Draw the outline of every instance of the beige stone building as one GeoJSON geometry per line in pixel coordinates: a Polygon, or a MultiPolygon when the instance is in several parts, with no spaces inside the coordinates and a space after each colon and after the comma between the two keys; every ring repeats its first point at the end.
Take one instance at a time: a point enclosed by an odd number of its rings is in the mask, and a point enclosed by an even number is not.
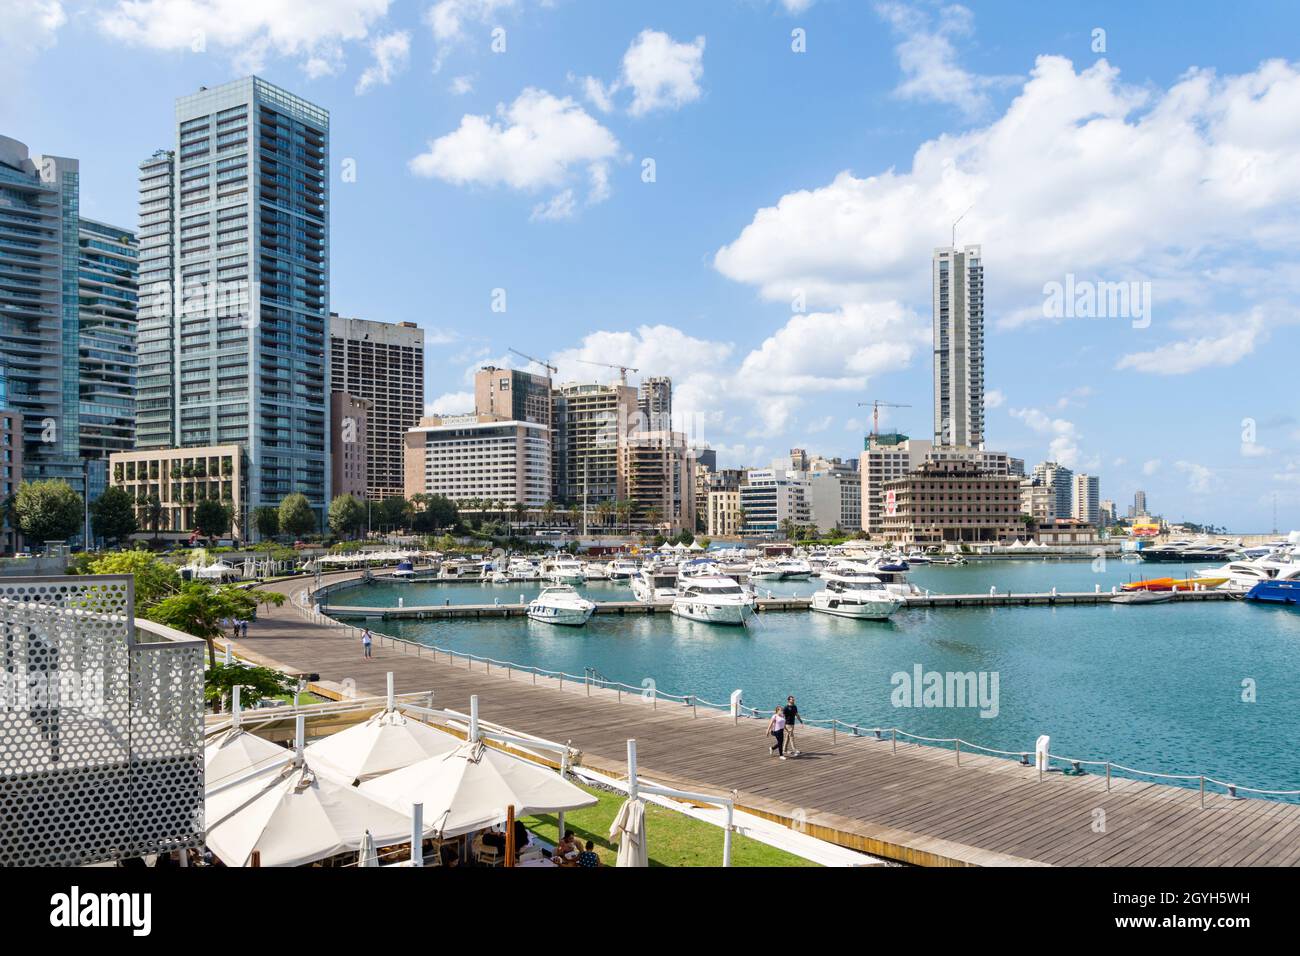
{"type": "Polygon", "coordinates": [[[112,453],[109,465],[109,485],[125,489],[135,500],[141,537],[153,537],[154,529],[150,523],[148,500],[156,495],[163,508],[157,530],[160,537],[172,540],[187,538],[193,530],[194,509],[199,502],[209,499],[219,500],[230,509],[232,517],[228,538],[244,540],[245,504],[244,464],[240,445],[217,445],[185,448],[112,453]]]}
{"type": "Polygon", "coordinates": [[[332,392],[331,397],[331,493],[334,497],[350,494],[362,499],[367,498],[368,420],[371,403],[344,392],[332,392]]]}
{"type": "Polygon", "coordinates": [[[683,433],[668,431],[639,431],[627,437],[622,448],[621,472],[624,476],[626,498],[633,503],[632,523],[642,525],[652,525],[657,529],[678,533],[684,530],[694,531],[696,518],[695,477],[696,459],[683,433]]]}
{"type": "Polygon", "coordinates": [[[964,459],[928,460],[918,470],[883,483],[883,529],[886,540],[903,544],[922,544],[992,542],[1012,540],[1027,534],[1021,516],[1021,490],[1019,476],[986,474],[976,462],[964,459]]]}
{"type": "Polygon", "coordinates": [[[741,515],[740,492],[738,488],[734,490],[712,491],[708,495],[707,534],[711,537],[731,537],[740,535],[741,525],[741,515]]]}

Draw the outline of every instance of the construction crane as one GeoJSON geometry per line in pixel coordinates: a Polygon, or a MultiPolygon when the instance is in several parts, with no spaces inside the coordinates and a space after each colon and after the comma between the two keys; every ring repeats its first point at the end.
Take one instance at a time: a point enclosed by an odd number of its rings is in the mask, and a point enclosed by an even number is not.
{"type": "Polygon", "coordinates": [[[638,373],[639,369],[632,367],[622,365],[578,359],[577,361],[587,364],[616,369],[620,370],[620,385],[627,386],[627,372],[638,373]]]}
{"type": "Polygon", "coordinates": [[[904,404],[891,403],[879,400],[874,400],[870,402],[861,402],[857,403],[859,407],[869,406],[873,408],[873,421],[872,436],[878,435],[878,415],[880,407],[895,408],[907,408],[912,406],[904,404]]]}
{"type": "Polygon", "coordinates": [[[546,362],[521,352],[513,348],[508,348],[509,351],[527,360],[532,363],[540,365],[548,370],[552,376],[558,373],[558,369],[554,366],[546,362]]]}

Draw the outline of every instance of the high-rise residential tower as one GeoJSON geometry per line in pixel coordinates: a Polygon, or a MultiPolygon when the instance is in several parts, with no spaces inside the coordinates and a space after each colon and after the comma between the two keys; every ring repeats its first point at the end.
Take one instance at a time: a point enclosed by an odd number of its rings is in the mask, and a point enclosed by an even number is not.
{"type": "Polygon", "coordinates": [[[932,262],[933,290],[934,419],[934,443],[938,445],[980,447],[984,441],[984,378],[983,359],[984,337],[983,269],[980,245],[972,245],[960,250],[950,247],[936,248],[932,262]]]}
{"type": "Polygon", "coordinates": [[[330,389],[367,402],[365,437],[366,467],[366,497],[374,500],[405,495],[405,453],[406,432],[420,423],[423,413],[424,377],[424,332],[411,322],[389,323],[330,315],[330,389]]]}
{"type": "Polygon", "coordinates": [[[324,109],[253,76],[178,98],[174,158],[160,152],[141,166],[141,228],[148,303],[170,314],[153,315],[141,325],[141,446],[154,447],[170,423],[169,445],[183,447],[240,445],[247,457],[248,506],[277,505],[288,493],[304,493],[323,521],[329,496],[327,343],[329,310],[328,173],[329,115],[324,109]],[[152,255],[165,239],[170,248],[170,294],[159,294],[153,282],[167,269],[152,255]],[[171,347],[170,364],[154,348],[166,334],[171,347]],[[170,405],[157,404],[166,375],[170,374],[170,405]]]}
{"type": "Polygon", "coordinates": [[[136,329],[137,383],[135,437],[136,447],[142,450],[165,449],[176,444],[174,377],[175,353],[173,303],[175,256],[173,247],[175,207],[175,151],[160,150],[140,164],[139,187],[138,262],[139,304],[136,329]]]}
{"type": "Polygon", "coordinates": [[[82,218],[79,239],[79,405],[80,455],[90,466],[90,495],[96,499],[106,486],[108,459],[115,452],[134,450],[136,374],[137,268],[137,242],[133,231],[82,218]]]}
{"type": "Polygon", "coordinates": [[[1064,519],[1073,516],[1074,475],[1072,470],[1056,462],[1044,461],[1035,466],[1031,476],[1051,488],[1053,504],[1051,519],[1064,519]]]}
{"type": "Polygon", "coordinates": [[[475,413],[479,415],[493,415],[505,419],[537,423],[550,427],[552,423],[552,386],[550,377],[516,369],[485,366],[475,373],[475,413]]]}
{"type": "Polygon", "coordinates": [[[571,383],[560,386],[553,393],[553,480],[555,500],[568,504],[580,504],[585,500],[591,505],[625,498],[627,489],[622,450],[628,435],[635,427],[638,408],[636,388],[624,385],[584,384],[571,383]]]}
{"type": "Polygon", "coordinates": [[[1072,517],[1079,520],[1095,525],[1099,523],[1101,508],[1099,493],[1099,477],[1082,473],[1073,475],[1073,494],[1072,517]]]}
{"type": "Polygon", "coordinates": [[[79,164],[75,159],[30,154],[25,143],[0,135],[0,406],[21,414],[24,475],[25,479],[64,478],[80,489],[82,474],[79,419],[79,304],[78,300],[79,164]]]}
{"type": "Polygon", "coordinates": [[[642,419],[641,428],[648,431],[670,431],[672,427],[672,389],[671,378],[664,376],[652,376],[644,379],[639,387],[638,406],[642,419]]]}

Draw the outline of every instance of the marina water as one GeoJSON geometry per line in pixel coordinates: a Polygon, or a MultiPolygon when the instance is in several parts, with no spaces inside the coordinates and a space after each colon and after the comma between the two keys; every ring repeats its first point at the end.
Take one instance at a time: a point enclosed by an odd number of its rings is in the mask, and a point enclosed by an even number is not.
{"type": "MultiPolygon", "coordinates": [[[[372,621],[378,631],[429,645],[579,675],[590,667],[609,680],[725,703],[734,689],[742,689],[746,705],[767,711],[793,693],[803,714],[934,737],[956,737],[1003,750],[1031,752],[1038,734],[1050,734],[1052,753],[1172,774],[1203,774],[1238,785],[1277,790],[1300,789],[1300,680],[1300,613],[1231,600],[1130,607],[1120,605],[902,609],[888,622],[853,621],[809,612],[760,613],[746,629],[690,622],[671,615],[597,615],[583,628],[559,628],[519,618],[372,621]],[[997,674],[997,716],[981,718],[979,706],[894,706],[897,673],[912,675],[919,664],[923,672],[997,674]]],[[[919,587],[945,593],[1086,591],[1152,576],[1188,576],[1192,566],[1045,560],[996,560],[955,567],[917,567],[910,576],[919,587]]],[[[381,607],[458,604],[514,603],[537,594],[540,584],[364,584],[331,595],[331,604],[381,607]]],[[[759,595],[808,595],[821,586],[815,580],[758,584],[759,595]]],[[[579,589],[596,601],[631,600],[630,589],[612,582],[593,582],[579,589]]],[[[755,722],[755,760],[763,756],[762,728],[755,722]]]]}

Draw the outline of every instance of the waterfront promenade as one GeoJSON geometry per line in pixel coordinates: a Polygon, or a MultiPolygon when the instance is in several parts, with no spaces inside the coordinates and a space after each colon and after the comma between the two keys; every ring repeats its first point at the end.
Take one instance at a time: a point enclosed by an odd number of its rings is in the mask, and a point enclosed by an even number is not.
{"type": "MultiPolygon", "coordinates": [[[[383,694],[386,672],[394,671],[398,693],[434,692],[436,706],[465,710],[470,694],[478,694],[483,717],[522,732],[573,744],[585,765],[616,777],[625,772],[625,741],[636,737],[642,777],[689,790],[737,793],[738,807],[798,826],[813,835],[884,858],[928,865],[1294,865],[1300,862],[1300,805],[1255,799],[1234,799],[1193,789],[1112,777],[1109,793],[1104,772],[1075,777],[1023,767],[1013,760],[919,745],[800,726],[797,737],[804,756],[782,762],[767,756],[763,723],[707,708],[547,678],[379,640],[372,660],[363,660],[355,629],[314,623],[289,604],[263,613],[236,647],[242,656],[294,672],[318,673],[323,684],[341,686],[350,679],[358,696],[383,694]]],[[[268,586],[292,596],[313,585],[308,578],[268,586]]],[[[322,577],[324,582],[346,579],[345,574],[322,577]]]]}

